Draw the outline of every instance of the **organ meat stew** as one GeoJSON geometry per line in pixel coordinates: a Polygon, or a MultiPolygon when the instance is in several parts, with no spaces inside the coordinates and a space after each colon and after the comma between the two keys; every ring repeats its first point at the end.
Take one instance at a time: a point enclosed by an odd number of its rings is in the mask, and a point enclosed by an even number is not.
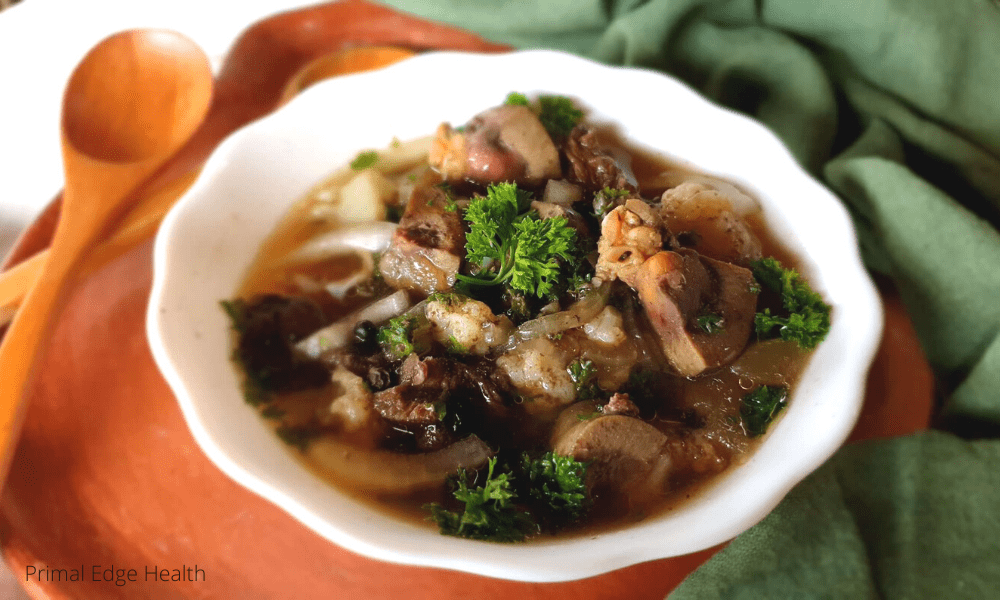
{"type": "Polygon", "coordinates": [[[746,458],[786,405],[797,377],[830,327],[830,308],[794,269],[796,262],[768,233],[755,200],[735,186],[631,147],[609,128],[592,125],[570,98],[511,94],[503,104],[483,111],[460,128],[442,124],[433,136],[362,153],[299,201],[265,244],[235,298],[222,303],[232,319],[236,360],[244,379],[245,397],[310,469],[344,490],[397,515],[408,515],[450,535],[503,542],[623,526],[674,506],[746,458]]]}

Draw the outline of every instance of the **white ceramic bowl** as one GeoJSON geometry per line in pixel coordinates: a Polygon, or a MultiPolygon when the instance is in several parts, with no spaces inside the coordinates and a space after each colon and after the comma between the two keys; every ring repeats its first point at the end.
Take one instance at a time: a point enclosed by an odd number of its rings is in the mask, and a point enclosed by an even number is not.
{"type": "Polygon", "coordinates": [[[780,141],[759,123],[711,104],[681,83],[655,72],[609,67],[557,52],[533,51],[491,56],[445,53],[423,55],[377,72],[340,78],[317,85],[279,111],[237,132],[217,149],[194,186],[165,219],[155,243],[155,279],[148,314],[148,335],[155,359],[177,397],[194,437],[208,456],[234,480],[275,503],[322,536],[357,553],[392,562],[445,568],[516,580],[557,581],[588,577],[644,561],[695,552],[729,540],[761,520],[795,484],[824,462],[843,443],[860,411],[866,374],[881,334],[882,314],[878,296],[859,259],[852,224],[838,200],[799,167],[780,141]],[[758,451],[744,465],[734,468],[701,496],[681,508],[621,530],[585,537],[536,541],[518,545],[495,544],[454,538],[384,515],[348,497],[311,474],[245,404],[230,353],[230,326],[218,302],[232,296],[261,244],[291,204],[327,174],[351,160],[360,149],[385,147],[394,136],[404,140],[429,134],[444,120],[458,125],[485,108],[498,104],[511,91],[568,95],[580,99],[593,120],[617,123],[626,138],[707,172],[721,175],[742,185],[760,199],[769,225],[803,261],[807,277],[833,306],[831,333],[817,350],[788,407],[758,451]]]}

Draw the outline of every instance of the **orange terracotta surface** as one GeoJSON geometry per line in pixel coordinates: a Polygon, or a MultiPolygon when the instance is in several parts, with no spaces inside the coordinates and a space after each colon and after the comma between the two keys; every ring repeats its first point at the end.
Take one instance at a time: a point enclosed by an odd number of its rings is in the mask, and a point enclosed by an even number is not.
{"type": "MultiPolygon", "coordinates": [[[[555,584],[516,583],[439,570],[386,564],[357,556],[323,540],[273,506],[229,480],[199,451],[172,395],[154,365],[145,338],[144,319],[151,278],[151,242],[147,241],[94,273],[75,290],[50,339],[9,480],[0,499],[0,538],[5,558],[22,582],[27,566],[86,570],[86,581],[44,581],[28,584],[32,597],[53,599],[328,598],[506,598],[662,598],[715,551],[651,562],[581,581],[555,584]],[[146,582],[145,569],[178,569],[198,565],[204,581],[146,582]],[[90,580],[93,567],[137,570],[137,581],[123,584],[90,580]]],[[[237,42],[220,76],[217,96],[205,125],[162,177],[176,176],[196,168],[223,136],[235,128],[272,110],[286,81],[304,64],[329,52],[356,45],[377,44],[420,49],[442,47],[491,51],[502,49],[461,31],[413,19],[363,2],[353,1],[282,14],[252,28],[237,42]]],[[[871,374],[864,411],[851,439],[899,435],[926,428],[931,411],[933,381],[899,297],[883,285],[888,327],[871,374]]],[[[22,239],[11,261],[22,260],[48,243],[58,210],[55,203],[22,239]]]]}

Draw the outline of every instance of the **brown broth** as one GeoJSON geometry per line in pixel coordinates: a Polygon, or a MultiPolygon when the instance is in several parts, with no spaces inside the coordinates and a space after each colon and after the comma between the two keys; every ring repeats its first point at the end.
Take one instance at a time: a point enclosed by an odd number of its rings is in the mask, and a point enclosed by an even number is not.
{"type": "MultiPolygon", "coordinates": [[[[745,461],[760,441],[748,438],[738,423],[740,400],[750,389],[760,384],[794,386],[810,356],[792,343],[780,342],[752,343],[736,363],[690,379],[676,377],[673,386],[674,394],[664,400],[655,417],[646,420],[668,435],[684,428],[669,415],[681,410],[693,411],[704,417],[703,434],[717,445],[727,464],[722,471],[707,477],[692,477],[673,481],[673,486],[659,497],[638,506],[612,506],[602,498],[595,498],[595,506],[583,525],[560,533],[560,537],[583,536],[626,527],[636,522],[674,510],[693,499],[720,480],[728,469],[745,461]],[[771,368],[744,364],[748,355],[767,355],[766,363],[781,365],[776,374],[771,368]]],[[[299,202],[263,246],[238,293],[240,297],[248,298],[261,293],[298,293],[291,276],[295,273],[342,278],[361,266],[352,254],[326,261],[320,265],[289,269],[281,259],[309,238],[332,228],[328,222],[308,217],[308,206],[299,202]]],[[[434,528],[422,506],[430,502],[446,502],[446,490],[427,490],[408,495],[384,495],[353,487],[306,460],[302,453],[292,449],[308,468],[346,493],[390,516],[434,528]]],[[[612,129],[602,129],[602,137],[631,154],[633,169],[645,198],[654,200],[666,189],[699,172],[623,141],[612,129]]],[[[800,261],[770,231],[758,212],[744,219],[761,241],[764,256],[774,256],[787,267],[800,268],[800,261]]],[[[309,294],[321,302],[331,320],[340,318],[360,302],[337,302],[325,294],[309,294]]],[[[298,400],[282,399],[277,402],[286,410],[296,400],[311,408],[320,405],[330,390],[325,389],[301,394],[298,400]]],[[[548,440],[552,422],[541,426],[539,440],[548,440]]]]}

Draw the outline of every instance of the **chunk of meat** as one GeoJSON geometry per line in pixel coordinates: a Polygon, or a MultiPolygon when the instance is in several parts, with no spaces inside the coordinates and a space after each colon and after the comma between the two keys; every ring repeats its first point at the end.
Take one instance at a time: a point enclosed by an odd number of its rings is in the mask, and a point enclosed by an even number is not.
{"type": "Polygon", "coordinates": [[[434,339],[445,346],[462,352],[481,356],[486,354],[491,348],[506,342],[514,326],[506,316],[496,316],[485,303],[465,297],[454,296],[446,299],[432,299],[426,304],[425,314],[432,327],[431,334],[434,339]]]}
{"type": "Polygon", "coordinates": [[[743,351],[749,339],[756,309],[757,294],[752,273],[748,269],[702,256],[690,249],[676,252],[660,252],[644,262],[635,274],[634,286],[652,325],[659,337],[665,357],[679,374],[690,377],[709,369],[729,363],[743,351]],[[707,331],[700,319],[712,319],[714,326],[707,331]]]}
{"type": "Polygon", "coordinates": [[[638,417],[640,413],[639,409],[631,400],[628,393],[614,393],[611,397],[606,405],[604,406],[602,411],[604,415],[621,415],[625,416],[638,417]]]}
{"type": "Polygon", "coordinates": [[[580,184],[592,191],[600,190],[606,187],[614,189],[626,189],[633,192],[637,190],[637,181],[631,170],[627,154],[605,146],[599,139],[595,131],[584,125],[578,125],[570,133],[564,147],[564,151],[570,166],[567,178],[580,184]]]}
{"type": "Polygon", "coordinates": [[[322,363],[305,357],[293,349],[293,344],[304,338],[313,331],[324,326],[327,322],[322,310],[314,301],[304,297],[289,297],[273,294],[256,296],[247,303],[236,302],[233,306],[235,325],[240,332],[236,353],[249,378],[254,384],[267,391],[288,392],[325,386],[328,382],[329,373],[322,363]]]}
{"type": "Polygon", "coordinates": [[[668,435],[641,419],[623,414],[606,414],[593,416],[595,407],[592,402],[581,402],[568,407],[558,418],[551,443],[554,452],[588,464],[586,483],[589,489],[614,497],[622,497],[639,504],[644,500],[668,491],[675,481],[685,480],[692,476],[721,472],[729,463],[728,455],[708,439],[696,432],[680,432],[668,435]]]}
{"type": "Polygon", "coordinates": [[[683,245],[712,258],[748,267],[752,261],[759,260],[762,254],[761,243],[747,224],[737,214],[730,199],[715,188],[701,182],[686,182],[664,192],[661,198],[660,213],[664,223],[683,245]]]}
{"type": "Polygon", "coordinates": [[[374,407],[383,418],[394,423],[426,425],[439,422],[439,415],[434,403],[446,401],[453,383],[448,380],[442,360],[430,358],[422,360],[415,354],[410,354],[400,367],[400,384],[377,393],[374,397],[374,407]]]}
{"type": "Polygon", "coordinates": [[[452,289],[464,255],[465,235],[459,211],[447,211],[448,201],[445,191],[436,186],[418,186],[412,194],[404,214],[388,248],[379,260],[379,269],[387,284],[397,289],[409,289],[426,294],[452,289]]]}
{"type": "Polygon", "coordinates": [[[606,216],[602,223],[602,233],[598,243],[599,256],[595,271],[598,277],[609,281],[618,278],[634,287],[634,279],[636,271],[648,258],[661,251],[663,247],[662,222],[656,211],[642,200],[629,198],[624,205],[617,207],[606,216]]]}
{"type": "Polygon", "coordinates": [[[495,418],[506,417],[506,407],[503,400],[503,391],[507,388],[506,379],[497,375],[495,367],[488,361],[480,361],[468,364],[449,358],[420,358],[415,354],[410,354],[400,367],[400,384],[374,394],[374,407],[387,421],[403,424],[427,425],[440,422],[440,417],[435,404],[447,402],[455,395],[474,402],[484,412],[495,418]]]}
{"type": "Polygon", "coordinates": [[[546,338],[536,338],[521,344],[496,360],[496,364],[509,378],[516,391],[528,400],[523,405],[526,411],[533,414],[549,412],[572,402],[575,398],[576,392],[574,383],[567,369],[569,362],[563,351],[546,338]]]}
{"type": "MultiPolygon", "coordinates": [[[[578,417],[594,413],[586,413],[587,407],[579,408],[575,405],[560,415],[559,422],[569,422],[569,427],[558,427],[551,443],[554,452],[588,464],[586,483],[590,490],[640,501],[665,491],[673,465],[667,447],[668,437],[651,425],[637,418],[617,414],[605,416],[597,416],[579,422],[578,417]]],[[[591,403],[577,403],[584,406],[591,403]]]]}
{"type": "Polygon", "coordinates": [[[510,181],[527,185],[538,185],[547,179],[560,178],[561,168],[558,152],[548,133],[535,114],[526,106],[501,105],[475,115],[460,132],[446,124],[440,126],[430,152],[429,163],[448,181],[467,180],[482,184],[510,181]]]}

